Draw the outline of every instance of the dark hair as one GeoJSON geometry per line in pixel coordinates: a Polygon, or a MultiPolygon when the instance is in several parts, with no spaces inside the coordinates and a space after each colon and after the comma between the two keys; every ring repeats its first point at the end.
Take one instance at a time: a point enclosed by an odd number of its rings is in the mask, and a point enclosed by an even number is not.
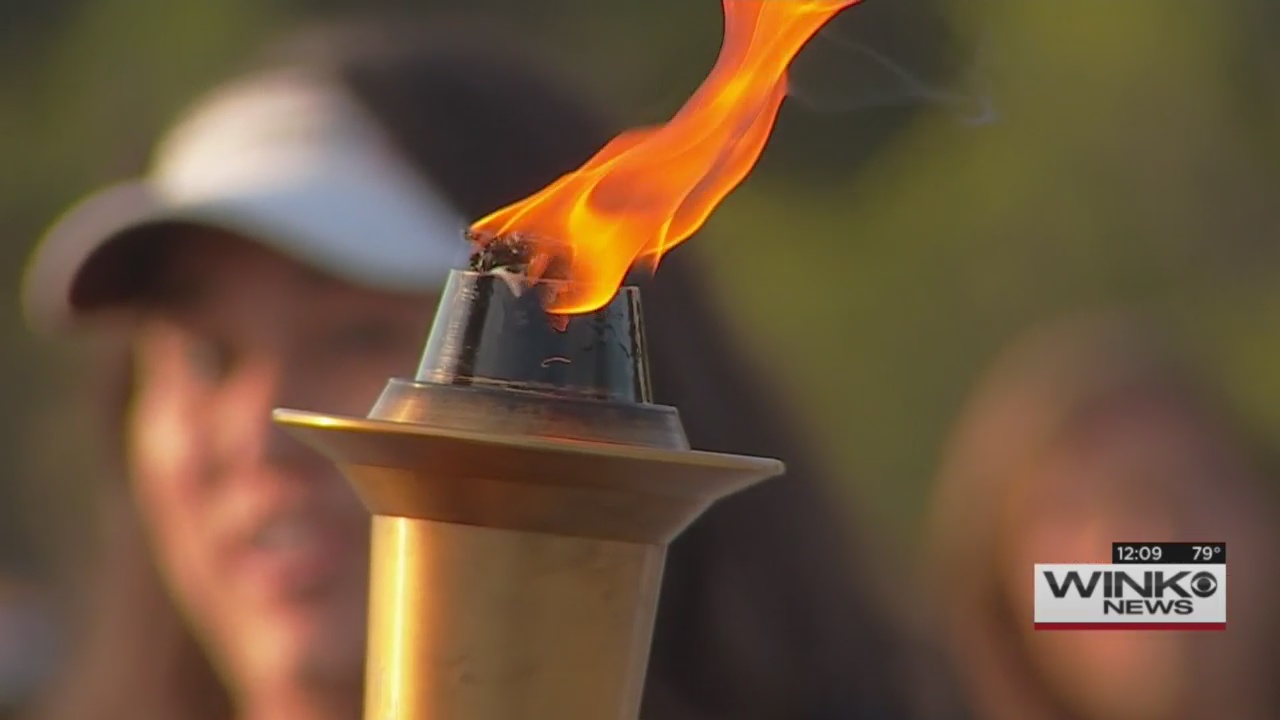
{"type": "MultiPolygon", "coordinates": [[[[905,716],[905,695],[897,674],[895,638],[873,592],[857,584],[860,565],[853,557],[814,454],[802,441],[797,424],[727,335],[694,243],[668,257],[652,279],[642,280],[657,401],[679,407],[692,445],[700,449],[776,456],[788,462],[788,475],[718,504],[674,544],[666,570],[645,701],[645,716],[667,720],[699,718],[737,720],[798,718],[844,720],[905,716]]],[[[576,94],[561,87],[504,41],[457,30],[423,30],[374,25],[310,33],[271,56],[273,62],[299,62],[328,68],[387,130],[405,156],[468,216],[477,217],[525,196],[581,164],[617,130],[576,94]]],[[[137,578],[120,576],[117,569],[140,565],[144,544],[131,517],[118,534],[118,557],[107,557],[99,591],[118,605],[113,616],[102,608],[92,622],[104,632],[89,636],[78,678],[58,690],[71,704],[62,715],[84,720],[121,720],[154,713],[168,720],[226,717],[228,701],[166,600],[162,603],[153,569],[137,569],[137,578]],[[112,633],[125,633],[158,674],[111,655],[112,633]],[[148,598],[127,599],[135,587],[151,587],[148,598]]],[[[113,411],[119,422],[127,392],[113,411]]],[[[121,504],[121,518],[133,511],[121,504]]]]}

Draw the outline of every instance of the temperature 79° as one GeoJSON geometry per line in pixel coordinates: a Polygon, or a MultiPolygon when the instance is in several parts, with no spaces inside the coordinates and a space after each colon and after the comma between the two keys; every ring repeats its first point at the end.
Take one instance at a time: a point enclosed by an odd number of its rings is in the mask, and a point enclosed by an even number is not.
{"type": "Polygon", "coordinates": [[[1195,544],[1191,544],[1192,554],[1192,561],[1200,563],[1220,563],[1225,562],[1225,543],[1213,543],[1195,544]]]}

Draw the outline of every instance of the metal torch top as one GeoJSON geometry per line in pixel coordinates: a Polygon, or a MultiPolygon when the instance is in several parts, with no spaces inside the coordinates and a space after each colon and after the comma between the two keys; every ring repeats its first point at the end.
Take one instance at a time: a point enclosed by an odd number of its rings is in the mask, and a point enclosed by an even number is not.
{"type": "Polygon", "coordinates": [[[607,305],[593,312],[573,315],[551,315],[543,306],[548,282],[531,283],[522,275],[503,272],[454,271],[448,279],[416,377],[417,381],[440,384],[502,388],[565,397],[578,397],[624,403],[651,403],[652,397],[638,289],[624,286],[607,305]]]}

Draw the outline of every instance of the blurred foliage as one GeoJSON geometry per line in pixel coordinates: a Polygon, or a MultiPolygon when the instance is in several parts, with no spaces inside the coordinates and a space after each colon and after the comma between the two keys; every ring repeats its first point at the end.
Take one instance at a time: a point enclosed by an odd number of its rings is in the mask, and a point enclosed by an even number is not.
{"type": "MultiPolygon", "coordinates": [[[[911,542],[949,423],[984,363],[1010,337],[1058,313],[1116,303],[1136,304],[1168,320],[1270,438],[1280,435],[1280,245],[1280,53],[1273,48],[1280,17],[1269,0],[1190,3],[1131,0],[1121,3],[1006,0],[868,0],[847,12],[822,39],[837,49],[818,86],[798,88],[756,173],[714,218],[700,244],[715,257],[716,283],[741,310],[732,317],[759,352],[764,367],[791,389],[848,477],[849,500],[874,526],[911,542]],[[977,103],[995,111],[980,124],[964,109],[977,103]],[[866,65],[868,47],[888,62],[866,65]]],[[[660,121],[679,105],[714,61],[721,21],[716,0],[383,0],[0,0],[0,285],[13,298],[25,256],[40,230],[75,198],[102,183],[140,170],[150,140],[186,101],[231,71],[265,39],[304,20],[367,11],[466,13],[514,27],[634,124],[660,121]]],[[[97,479],[73,349],[30,338],[12,302],[0,309],[4,417],[0,427],[0,551],[9,567],[48,551],[38,532],[82,519],[84,487],[97,479]]]]}

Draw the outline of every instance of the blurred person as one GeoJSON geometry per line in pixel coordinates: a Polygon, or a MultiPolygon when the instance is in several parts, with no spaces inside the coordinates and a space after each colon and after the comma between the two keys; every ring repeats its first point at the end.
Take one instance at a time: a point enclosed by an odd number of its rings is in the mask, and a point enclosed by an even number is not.
{"type": "MultiPolygon", "coordinates": [[[[42,240],[28,273],[25,300],[32,323],[45,328],[79,327],[102,340],[108,415],[120,478],[102,483],[106,531],[103,554],[72,661],[38,716],[84,720],[358,718],[361,712],[368,561],[368,517],[335,468],[272,425],[270,412],[280,406],[363,416],[390,376],[412,375],[446,273],[465,264],[464,222],[522,198],[582,163],[617,131],[595,111],[499,38],[450,27],[431,29],[371,25],[307,34],[272,55],[266,66],[220,88],[193,106],[159,143],[147,177],[108,188],[74,208],[42,240]]],[[[779,456],[788,463],[789,474],[719,504],[675,543],[667,564],[645,698],[645,717],[657,720],[852,720],[907,716],[900,648],[875,587],[855,582],[861,566],[825,493],[823,472],[795,425],[725,330],[694,244],[671,255],[643,285],[656,401],[680,407],[691,444],[700,449],[779,456]]]]}
{"type": "Polygon", "coordinates": [[[1187,363],[1160,340],[1152,327],[1137,319],[1118,315],[1075,318],[1032,334],[1005,351],[980,384],[963,415],[947,453],[933,516],[931,579],[947,592],[940,620],[965,691],[980,719],[993,720],[1271,720],[1280,716],[1274,676],[1280,643],[1277,621],[1276,526],[1280,519],[1271,482],[1250,439],[1187,363]],[[1228,627],[1224,632],[1036,631],[1033,626],[1033,566],[1037,563],[1107,563],[1114,541],[1225,541],[1229,549],[1228,627]]]}
{"type": "Polygon", "coordinates": [[[52,619],[49,615],[46,593],[42,588],[15,574],[0,574],[0,719],[13,717],[38,688],[50,669],[56,647],[52,619]]]}

